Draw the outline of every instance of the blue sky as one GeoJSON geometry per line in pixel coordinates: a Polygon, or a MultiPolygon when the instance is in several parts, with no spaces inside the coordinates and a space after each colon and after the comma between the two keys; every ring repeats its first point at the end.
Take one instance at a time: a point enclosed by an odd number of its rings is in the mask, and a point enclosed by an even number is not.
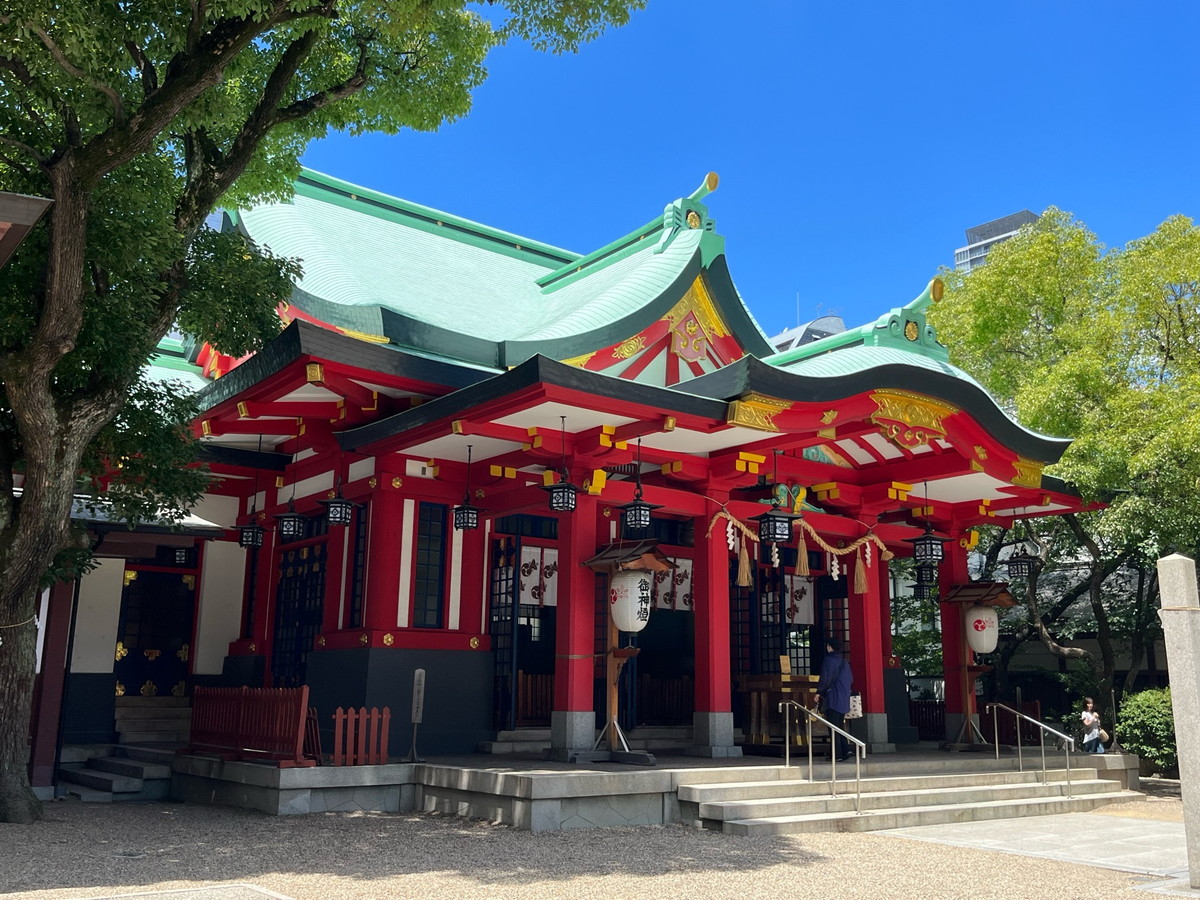
{"type": "Polygon", "coordinates": [[[568,249],[587,253],[653,218],[671,199],[691,193],[709,169],[720,173],[721,187],[707,199],[740,291],[764,330],[773,334],[798,322],[810,319],[831,312],[859,325],[912,298],[964,242],[964,229],[1025,208],[1038,212],[1052,204],[1075,213],[1110,247],[1147,234],[1170,214],[1200,215],[1198,87],[1193,41],[1200,32],[1200,3],[1040,0],[817,3],[800,0],[653,0],[624,28],[611,31],[577,55],[556,57],[513,44],[495,51],[470,115],[431,134],[327,138],[312,145],[303,162],[320,171],[568,249]]]}

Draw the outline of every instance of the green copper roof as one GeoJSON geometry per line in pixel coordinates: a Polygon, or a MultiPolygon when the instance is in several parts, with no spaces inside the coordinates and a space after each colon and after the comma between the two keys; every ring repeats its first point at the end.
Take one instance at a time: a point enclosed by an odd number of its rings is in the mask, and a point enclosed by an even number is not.
{"type": "Polygon", "coordinates": [[[344,330],[386,336],[393,345],[492,366],[513,365],[524,347],[541,342],[567,342],[557,349],[586,345],[585,352],[629,336],[633,316],[645,318],[649,305],[674,292],[682,296],[681,281],[717,260],[725,247],[701,199],[716,183],[713,175],[692,196],[669,203],[661,215],[621,238],[584,256],[305,170],[292,200],[229,213],[231,222],[277,254],[301,259],[304,272],[292,300],[298,309],[344,330]]]}
{"type": "Polygon", "coordinates": [[[912,357],[922,357],[935,362],[947,364],[946,372],[964,373],[948,365],[948,351],[937,340],[936,331],[927,321],[925,312],[935,300],[935,294],[940,297],[941,282],[934,278],[919,296],[905,306],[894,308],[871,323],[836,334],[766,358],[764,361],[776,366],[792,369],[793,364],[832,352],[860,346],[891,349],[903,354],[903,361],[910,364],[919,364],[912,357]]]}

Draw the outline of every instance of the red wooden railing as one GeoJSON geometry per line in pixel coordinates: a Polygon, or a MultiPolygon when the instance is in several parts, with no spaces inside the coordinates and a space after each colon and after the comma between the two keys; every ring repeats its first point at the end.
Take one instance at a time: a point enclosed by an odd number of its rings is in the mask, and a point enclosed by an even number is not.
{"type": "Polygon", "coordinates": [[[340,706],[334,712],[334,745],[331,757],[332,766],[372,765],[385,764],[388,759],[388,747],[390,716],[390,707],[384,707],[382,712],[373,706],[369,711],[365,708],[343,710],[340,706]]]}
{"type": "Polygon", "coordinates": [[[191,744],[183,752],[214,753],[228,759],[263,759],[275,761],[279,767],[314,766],[318,760],[306,757],[304,750],[309,688],[305,685],[297,688],[224,688],[196,687],[193,693],[191,735],[191,744]]]}

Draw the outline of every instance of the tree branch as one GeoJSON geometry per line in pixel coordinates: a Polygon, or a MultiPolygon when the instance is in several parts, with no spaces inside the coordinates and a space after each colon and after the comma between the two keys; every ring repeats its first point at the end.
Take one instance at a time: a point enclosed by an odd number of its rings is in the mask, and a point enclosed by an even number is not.
{"type": "MultiPolygon", "coordinates": [[[[218,160],[208,159],[208,165],[195,168],[189,165],[189,182],[176,208],[176,228],[183,233],[188,233],[198,226],[209,209],[245,169],[264,136],[280,122],[278,108],[300,66],[309,55],[319,39],[318,30],[307,30],[286,48],[266,82],[261,97],[227,150],[218,160]]],[[[201,132],[193,136],[197,141],[207,138],[201,132]]]]}
{"type": "Polygon", "coordinates": [[[354,74],[339,84],[291,104],[287,107],[278,111],[276,119],[277,124],[293,121],[303,118],[331,104],[353,95],[367,85],[366,71],[369,55],[369,49],[366,41],[359,41],[359,57],[354,74]]]}
{"type": "Polygon", "coordinates": [[[47,157],[42,154],[31,146],[15,139],[0,134],[0,143],[11,146],[25,154],[30,156],[38,162],[39,166],[44,168],[48,161],[47,157]]]}
{"type": "Polygon", "coordinates": [[[125,41],[124,45],[137,67],[141,77],[144,95],[148,95],[158,88],[158,74],[152,62],[137,44],[132,41],[125,41]]]}
{"type": "Polygon", "coordinates": [[[63,70],[73,77],[85,82],[108,97],[114,109],[114,121],[119,125],[123,125],[125,121],[125,114],[123,101],[119,93],[108,84],[93,78],[69,61],[64,53],[45,30],[39,26],[30,24],[29,29],[38,36],[51,55],[63,70]]]}

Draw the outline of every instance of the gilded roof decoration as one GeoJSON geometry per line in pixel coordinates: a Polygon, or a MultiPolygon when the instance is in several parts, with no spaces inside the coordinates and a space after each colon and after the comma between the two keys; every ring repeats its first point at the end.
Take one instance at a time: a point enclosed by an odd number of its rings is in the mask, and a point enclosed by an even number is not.
{"type": "Polygon", "coordinates": [[[698,276],[678,303],[667,312],[664,317],[672,329],[690,313],[694,313],[697,320],[706,333],[714,338],[726,337],[730,332],[719,312],[701,276],[698,276]]]}

